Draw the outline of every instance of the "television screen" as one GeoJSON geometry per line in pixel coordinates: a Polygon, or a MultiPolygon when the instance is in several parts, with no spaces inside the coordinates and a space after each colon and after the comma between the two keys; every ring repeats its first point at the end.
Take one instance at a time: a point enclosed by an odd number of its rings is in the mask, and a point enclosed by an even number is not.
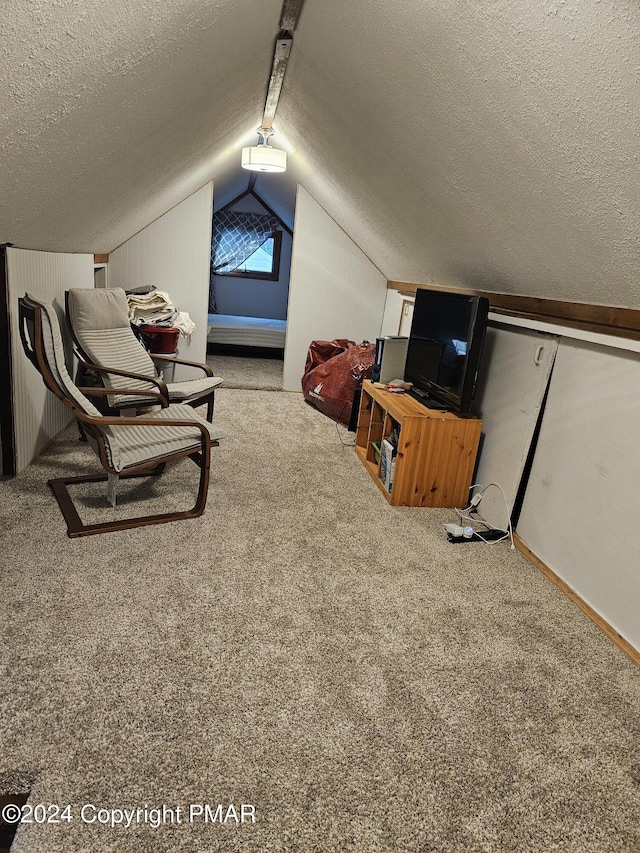
{"type": "Polygon", "coordinates": [[[404,378],[413,384],[412,394],[428,406],[434,408],[444,408],[463,413],[469,411],[475,390],[477,374],[486,327],[489,304],[487,298],[450,292],[417,289],[412,324],[408,344],[404,378]]]}

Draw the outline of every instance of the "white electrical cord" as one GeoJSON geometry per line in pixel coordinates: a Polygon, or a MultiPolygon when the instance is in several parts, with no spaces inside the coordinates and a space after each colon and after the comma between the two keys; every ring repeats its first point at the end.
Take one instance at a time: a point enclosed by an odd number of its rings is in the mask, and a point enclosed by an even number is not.
{"type": "Polygon", "coordinates": [[[511,550],[515,549],[511,519],[511,514],[507,500],[502,487],[498,484],[492,482],[483,487],[481,484],[473,484],[469,490],[478,489],[480,490],[472,496],[470,504],[463,509],[454,508],[461,521],[478,522],[484,525],[488,529],[492,528],[481,518],[475,518],[470,515],[471,510],[476,511],[486,490],[491,487],[497,488],[502,496],[504,502],[507,515],[507,531],[504,536],[497,539],[488,540],[482,536],[481,532],[474,529],[474,533],[479,539],[487,544],[492,544],[509,539],[511,543],[511,550]]]}

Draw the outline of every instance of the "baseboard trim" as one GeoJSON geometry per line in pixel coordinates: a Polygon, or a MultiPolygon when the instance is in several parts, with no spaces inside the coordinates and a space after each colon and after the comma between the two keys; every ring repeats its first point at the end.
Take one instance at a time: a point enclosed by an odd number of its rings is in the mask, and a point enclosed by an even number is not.
{"type": "Polygon", "coordinates": [[[519,551],[551,582],[589,618],[609,640],[613,642],[635,665],[640,667],[640,651],[633,646],[621,635],[599,614],[577,594],[577,592],[564,581],[535,554],[518,535],[514,533],[514,543],[519,551]]]}

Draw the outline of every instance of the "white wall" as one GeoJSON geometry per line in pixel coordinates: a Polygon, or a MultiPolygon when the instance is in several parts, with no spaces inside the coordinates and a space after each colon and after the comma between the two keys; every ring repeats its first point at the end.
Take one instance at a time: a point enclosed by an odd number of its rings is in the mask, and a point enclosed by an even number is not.
{"type": "Polygon", "coordinates": [[[393,288],[388,288],[386,298],[380,336],[409,336],[411,327],[415,297],[413,296],[405,296],[393,288]]]}
{"type": "MultiPolygon", "coordinates": [[[[210,182],[110,253],[108,267],[108,286],[127,289],[152,284],[158,289],[167,292],[177,309],[188,313],[197,327],[190,340],[180,337],[179,355],[189,360],[202,362],[206,360],[207,315],[210,263],[212,202],[213,184],[210,182]]],[[[178,367],[175,379],[193,375],[178,367]]]]}
{"type": "MultiPolygon", "coordinates": [[[[7,254],[11,344],[13,369],[13,394],[16,472],[24,470],[59,432],[73,419],[68,410],[45,386],[40,375],[25,356],[19,334],[17,299],[27,292],[39,299],[54,305],[64,325],[64,292],[70,288],[93,288],[93,255],[87,254],[80,255],[43,252],[9,248],[7,254]]],[[[67,365],[72,376],[75,369],[68,349],[67,365]]]]}
{"type": "Polygon", "coordinates": [[[485,337],[473,412],[482,418],[482,442],[474,481],[482,487],[494,482],[500,489],[488,487],[479,508],[482,519],[497,528],[506,529],[513,510],[551,373],[557,348],[557,337],[536,331],[506,325],[491,321],[485,337]]]}
{"type": "MultiPolygon", "coordinates": [[[[216,298],[218,313],[245,316],[281,319],[286,319],[292,248],[292,237],[287,231],[282,230],[281,260],[278,281],[273,281],[233,276],[214,276],[216,298]]],[[[253,196],[245,196],[230,208],[235,211],[265,213],[267,209],[253,196]]]]}
{"type": "Polygon", "coordinates": [[[283,385],[285,390],[300,391],[307,350],[312,340],[319,339],[349,338],[359,343],[365,339],[372,341],[379,335],[386,297],[386,278],[339,226],[303,188],[298,186],[290,282],[283,385]]]}
{"type": "MultiPolygon", "coordinates": [[[[517,493],[545,389],[548,393],[530,472],[524,485],[524,498],[515,530],[525,544],[563,581],[629,643],[640,651],[640,574],[633,531],[633,505],[640,478],[640,456],[637,450],[637,436],[640,432],[640,341],[491,313],[491,322],[481,370],[475,407],[482,416],[485,443],[480,452],[477,479],[483,485],[493,481],[502,487],[510,504],[517,493]]],[[[480,515],[495,526],[504,526],[505,516],[499,493],[489,490],[479,506],[480,515]]]]}
{"type": "Polygon", "coordinates": [[[387,288],[384,310],[380,332],[380,336],[394,336],[399,334],[399,330],[401,319],[401,314],[404,297],[396,290],[392,288],[387,288]]]}
{"type": "Polygon", "coordinates": [[[640,650],[640,574],[634,512],[640,479],[640,455],[637,448],[640,431],[640,354],[564,338],[558,348],[542,426],[518,526],[518,533],[530,548],[616,630],[636,648],[640,650]]]}

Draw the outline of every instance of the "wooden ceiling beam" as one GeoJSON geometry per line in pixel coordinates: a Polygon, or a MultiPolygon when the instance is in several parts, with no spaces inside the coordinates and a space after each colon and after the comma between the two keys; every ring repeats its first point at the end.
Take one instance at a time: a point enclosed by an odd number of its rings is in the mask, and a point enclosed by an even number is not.
{"type": "Polygon", "coordinates": [[[265,105],[261,127],[269,130],[272,126],[281,92],[293,40],[291,36],[285,36],[277,38],[275,47],[271,74],[269,82],[265,105]]]}
{"type": "MultiPolygon", "coordinates": [[[[265,102],[261,125],[261,129],[271,131],[283,85],[293,41],[293,32],[297,26],[304,0],[283,0],[280,22],[280,32],[275,43],[271,72],[265,102]]],[[[255,172],[249,177],[248,192],[253,192],[257,176],[255,172]]]]}
{"type": "Polygon", "coordinates": [[[280,29],[285,32],[292,33],[297,25],[304,0],[284,0],[280,22],[280,29]]]}
{"type": "Polygon", "coordinates": [[[275,44],[271,73],[266,98],[261,127],[271,130],[283,84],[293,40],[293,32],[297,26],[304,0],[284,0],[280,20],[280,31],[275,44]]]}

